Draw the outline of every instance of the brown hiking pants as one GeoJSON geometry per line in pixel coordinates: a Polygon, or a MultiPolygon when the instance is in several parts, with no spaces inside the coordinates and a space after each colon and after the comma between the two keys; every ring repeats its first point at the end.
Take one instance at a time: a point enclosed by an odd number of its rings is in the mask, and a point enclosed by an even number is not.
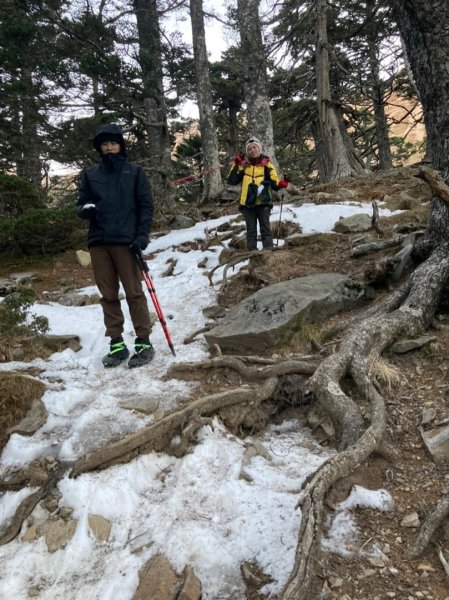
{"type": "Polygon", "coordinates": [[[114,338],[123,334],[124,318],[119,299],[119,282],[121,282],[125,291],[126,299],[134,329],[137,337],[148,337],[151,329],[150,322],[150,317],[147,300],[142,288],[141,274],[137,266],[136,261],[128,246],[110,245],[94,246],[90,248],[91,261],[96,284],[102,296],[100,301],[102,305],[106,330],[105,335],[114,338]]]}

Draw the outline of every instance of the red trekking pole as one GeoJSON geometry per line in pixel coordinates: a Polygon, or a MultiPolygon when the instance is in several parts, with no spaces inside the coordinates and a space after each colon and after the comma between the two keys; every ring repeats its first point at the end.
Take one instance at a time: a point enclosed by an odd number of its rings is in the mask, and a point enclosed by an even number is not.
{"type": "Polygon", "coordinates": [[[283,199],[282,197],[280,204],[280,213],[278,226],[277,230],[277,234],[276,247],[278,247],[279,241],[280,231],[282,214],[283,204],[283,199]]]}
{"type": "Polygon", "coordinates": [[[139,268],[142,274],[154,306],[159,320],[163,329],[166,339],[173,356],[176,356],[174,346],[170,335],[167,326],[165,319],[152,279],[150,275],[148,266],[145,260],[144,260],[141,252],[135,253],[135,254],[139,268]]]}

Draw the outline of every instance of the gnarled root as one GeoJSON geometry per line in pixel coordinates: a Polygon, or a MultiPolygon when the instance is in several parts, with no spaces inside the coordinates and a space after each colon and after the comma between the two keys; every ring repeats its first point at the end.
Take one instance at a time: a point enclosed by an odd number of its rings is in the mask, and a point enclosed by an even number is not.
{"type": "Polygon", "coordinates": [[[449,514],[449,496],[446,495],[440,499],[433,509],[428,515],[421,529],[415,544],[409,552],[409,557],[412,559],[416,558],[422,554],[433,539],[434,534],[443,521],[449,514]]]}
{"type": "Polygon", "coordinates": [[[337,480],[347,475],[354,469],[365,461],[378,446],[384,434],[386,421],[384,400],[381,395],[375,390],[374,386],[369,386],[368,392],[371,404],[372,416],[371,424],[355,445],[336,455],[321,467],[310,480],[301,494],[298,504],[302,506],[302,516],[300,530],[298,536],[299,542],[297,546],[294,565],[287,583],[282,593],[281,600],[307,600],[309,596],[309,588],[313,572],[314,563],[317,555],[324,510],[324,501],[326,493],[337,480]]]}
{"type": "Polygon", "coordinates": [[[168,415],[159,421],[143,429],[133,433],[118,441],[113,443],[106,447],[80,458],[75,462],[70,477],[76,477],[82,473],[98,469],[103,469],[110,466],[128,461],[136,455],[154,450],[160,450],[166,447],[183,426],[195,415],[205,416],[214,414],[221,408],[235,404],[267,399],[272,395],[277,385],[277,380],[274,376],[263,382],[260,387],[245,389],[241,388],[210,395],[195,401],[187,406],[168,415]]]}

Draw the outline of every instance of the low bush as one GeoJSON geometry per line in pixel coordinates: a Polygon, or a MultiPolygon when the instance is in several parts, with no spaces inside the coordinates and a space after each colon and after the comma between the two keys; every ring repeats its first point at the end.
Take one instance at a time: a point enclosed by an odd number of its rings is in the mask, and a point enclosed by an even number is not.
{"type": "Polygon", "coordinates": [[[51,255],[61,252],[79,243],[79,236],[75,235],[77,231],[82,230],[82,224],[76,214],[73,206],[68,206],[61,209],[46,208],[42,209],[32,209],[17,219],[14,231],[14,242],[23,254],[28,255],[40,254],[51,255]]]}
{"type": "Polygon", "coordinates": [[[2,344],[17,338],[22,338],[28,336],[35,336],[41,334],[45,334],[49,328],[48,320],[46,317],[30,314],[30,309],[36,298],[34,291],[30,288],[24,287],[19,287],[15,292],[8,295],[0,305],[0,339],[2,344]]]}
{"type": "Polygon", "coordinates": [[[33,208],[42,208],[44,204],[41,196],[33,184],[28,181],[17,176],[0,173],[0,218],[16,218],[33,208]]]}

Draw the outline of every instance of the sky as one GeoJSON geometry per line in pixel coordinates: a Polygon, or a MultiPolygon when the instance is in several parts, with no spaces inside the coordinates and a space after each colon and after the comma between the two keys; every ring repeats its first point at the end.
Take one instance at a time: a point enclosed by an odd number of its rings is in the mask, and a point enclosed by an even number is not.
{"type": "MultiPolygon", "coordinates": [[[[203,600],[244,600],[245,593],[239,564],[254,561],[274,580],[261,590],[269,597],[281,592],[293,565],[301,512],[295,508],[302,481],[333,453],[332,449],[320,447],[303,421],[293,420],[270,426],[257,440],[267,450],[243,467],[245,452],[257,439],[250,436],[242,439],[231,434],[217,417],[199,430],[198,441],[182,459],[154,452],[102,471],[84,474],[72,480],[67,475],[59,482],[60,506],[69,507],[77,524],[75,533],[66,546],[50,554],[43,538],[26,542],[20,539],[31,524],[42,524],[49,514],[38,504],[16,539],[0,548],[0,600],[27,600],[30,588],[37,600],[131,600],[137,588],[139,570],[155,554],[163,554],[179,574],[190,564],[203,585],[203,600]],[[90,534],[88,515],[99,515],[111,522],[111,534],[107,542],[99,542],[90,534]],[[248,476],[241,478],[242,468],[248,476]]],[[[196,390],[197,383],[163,378],[173,363],[202,361],[210,356],[202,334],[192,344],[184,345],[183,340],[206,323],[201,309],[215,304],[219,286],[210,286],[205,272],[218,264],[219,250],[181,252],[177,248],[184,242],[204,239],[224,222],[235,222],[236,215],[229,215],[152,239],[146,252],[156,253],[148,264],[177,354],[172,357],[159,322],[154,325],[151,339],[156,351],[154,361],[145,367],[104,369],[100,358],[108,351],[100,306],[68,307],[52,302],[32,306],[31,313],[48,317],[51,334],[79,335],[82,348],[77,354],[68,348],[43,361],[0,363],[0,371],[42,370],[39,377],[47,386],[43,399],[49,414],[47,421],[31,438],[13,433],[0,457],[0,477],[28,464],[31,460],[48,456],[70,461],[107,444],[107,440],[138,430],[152,423],[155,416],[124,408],[127,403],[147,400],[167,412],[196,390]],[[161,277],[171,259],[177,260],[173,276],[161,277]],[[206,270],[196,266],[207,256],[206,270]]],[[[356,551],[360,533],[351,515],[350,507],[393,510],[393,501],[387,491],[355,487],[347,500],[338,506],[322,544],[323,552],[336,552],[344,556],[356,551]]],[[[283,219],[300,223],[304,233],[331,231],[339,217],[371,210],[354,202],[331,205],[283,205],[283,219]]],[[[36,488],[0,494],[0,532],[8,523],[20,502],[36,488]]],[[[125,301],[121,303],[126,317],[124,339],[131,348],[134,336],[125,301]]],[[[378,556],[381,551],[373,540],[358,551],[366,556],[378,556]]],[[[278,222],[280,207],[275,206],[271,219],[278,222]]],[[[93,293],[97,290],[91,285],[80,292],[93,293]]],[[[218,269],[213,282],[222,278],[218,269]]],[[[382,217],[391,214],[381,208],[382,217]]]]}

